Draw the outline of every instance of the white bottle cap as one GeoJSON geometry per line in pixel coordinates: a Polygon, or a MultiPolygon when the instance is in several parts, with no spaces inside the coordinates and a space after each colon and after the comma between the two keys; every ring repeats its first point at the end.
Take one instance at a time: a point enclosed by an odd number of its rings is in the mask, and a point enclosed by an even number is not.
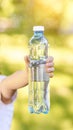
{"type": "Polygon", "coordinates": [[[34,26],[33,29],[33,31],[44,31],[44,26],[34,26]]]}

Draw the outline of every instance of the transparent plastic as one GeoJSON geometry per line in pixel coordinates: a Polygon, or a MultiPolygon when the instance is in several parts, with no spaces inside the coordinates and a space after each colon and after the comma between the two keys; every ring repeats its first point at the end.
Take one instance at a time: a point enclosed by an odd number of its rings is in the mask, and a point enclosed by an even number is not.
{"type": "Polygon", "coordinates": [[[49,82],[49,77],[48,73],[46,73],[45,65],[47,57],[48,57],[48,45],[49,45],[47,40],[44,36],[43,31],[41,28],[39,29],[38,30],[36,26],[36,30],[34,32],[34,36],[30,39],[29,44],[29,55],[30,59],[29,72],[29,91],[28,108],[30,113],[35,113],[37,114],[42,113],[47,114],[49,112],[50,108],[50,92],[48,84],[49,82]]]}

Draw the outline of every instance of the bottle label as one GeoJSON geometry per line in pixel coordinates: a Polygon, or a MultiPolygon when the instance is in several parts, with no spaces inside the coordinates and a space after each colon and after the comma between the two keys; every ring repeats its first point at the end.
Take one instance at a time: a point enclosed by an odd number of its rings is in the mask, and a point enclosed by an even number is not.
{"type": "Polygon", "coordinates": [[[35,81],[40,82],[38,81],[42,82],[45,81],[49,81],[49,76],[47,72],[46,74],[45,65],[46,64],[40,64],[36,66],[33,66],[30,68],[31,70],[30,69],[31,73],[31,81],[35,81]]]}

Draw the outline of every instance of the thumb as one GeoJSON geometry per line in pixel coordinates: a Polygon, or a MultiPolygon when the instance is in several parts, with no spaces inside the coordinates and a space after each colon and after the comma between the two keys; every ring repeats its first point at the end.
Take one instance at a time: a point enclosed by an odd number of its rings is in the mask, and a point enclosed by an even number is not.
{"type": "Polygon", "coordinates": [[[29,56],[25,56],[24,59],[24,60],[26,64],[27,67],[29,64],[29,56]]]}

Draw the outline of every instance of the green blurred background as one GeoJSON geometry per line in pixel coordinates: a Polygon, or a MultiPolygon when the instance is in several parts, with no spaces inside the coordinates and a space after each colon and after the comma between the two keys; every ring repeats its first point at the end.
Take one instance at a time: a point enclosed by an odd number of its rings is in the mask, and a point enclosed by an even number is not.
{"type": "Polygon", "coordinates": [[[35,25],[43,25],[45,28],[45,33],[44,33],[48,40],[50,44],[50,53],[54,58],[55,67],[54,78],[50,80],[51,102],[51,109],[48,115],[40,114],[38,115],[34,114],[30,114],[28,111],[28,86],[19,90],[18,91],[18,96],[14,106],[15,108],[13,120],[11,127],[11,130],[73,130],[73,0],[0,0],[0,70],[2,74],[8,75],[18,70],[25,69],[24,56],[29,54],[28,47],[28,42],[31,37],[33,34],[32,27],[35,25]]]}

